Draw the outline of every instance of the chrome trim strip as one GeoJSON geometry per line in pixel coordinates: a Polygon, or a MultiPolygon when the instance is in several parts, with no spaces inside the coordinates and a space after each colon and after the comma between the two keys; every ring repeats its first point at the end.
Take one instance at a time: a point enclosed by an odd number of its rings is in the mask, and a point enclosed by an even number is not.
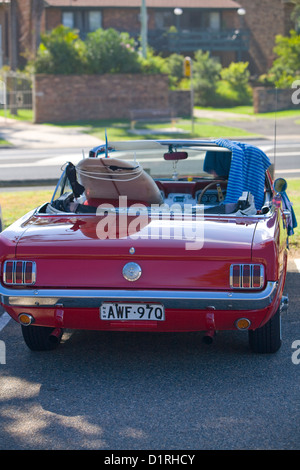
{"type": "Polygon", "coordinates": [[[103,302],[135,302],[162,303],[166,308],[173,309],[196,310],[204,310],[213,306],[216,310],[253,310],[266,308],[271,304],[276,295],[278,284],[277,282],[268,282],[264,290],[258,291],[239,292],[235,291],[216,292],[196,291],[124,290],[109,289],[104,290],[86,289],[79,290],[69,289],[16,289],[0,286],[1,301],[3,305],[9,306],[36,307],[43,307],[56,308],[59,304],[66,308],[99,308],[103,302]]]}

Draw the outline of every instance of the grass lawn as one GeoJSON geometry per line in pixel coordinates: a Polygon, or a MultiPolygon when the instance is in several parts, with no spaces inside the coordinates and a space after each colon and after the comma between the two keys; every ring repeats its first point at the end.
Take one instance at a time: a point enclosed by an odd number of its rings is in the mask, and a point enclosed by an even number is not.
{"type": "MultiPolygon", "coordinates": [[[[0,202],[5,229],[7,227],[19,218],[31,210],[45,202],[50,201],[53,191],[51,190],[27,190],[23,191],[0,191],[0,202]]],[[[294,210],[298,221],[298,226],[295,230],[295,234],[290,237],[290,243],[291,253],[296,252],[299,257],[300,247],[300,179],[292,179],[288,181],[288,188],[287,192],[290,199],[293,203],[294,210]]]]}
{"type": "Polygon", "coordinates": [[[2,145],[7,146],[12,145],[12,144],[5,140],[0,138],[0,146],[4,146],[2,145]]]}
{"type": "Polygon", "coordinates": [[[297,251],[297,256],[300,257],[300,179],[291,179],[286,181],[288,184],[287,189],[287,193],[290,200],[293,204],[293,207],[296,215],[298,226],[294,231],[294,235],[290,237],[290,244],[291,252],[297,251]]]}
{"type": "Polygon", "coordinates": [[[22,121],[27,121],[32,122],[33,120],[33,110],[31,109],[19,109],[17,115],[11,114],[9,110],[7,110],[6,115],[4,109],[1,109],[0,111],[0,115],[1,117],[5,117],[11,119],[16,119],[22,121]]]}
{"type": "MultiPolygon", "coordinates": [[[[122,140],[151,139],[167,139],[171,137],[176,139],[203,138],[216,138],[223,137],[231,138],[247,136],[253,136],[255,135],[241,129],[224,125],[215,125],[211,119],[198,119],[194,118],[194,133],[192,129],[191,119],[180,119],[174,122],[152,122],[136,123],[133,133],[131,129],[131,124],[129,120],[110,120],[88,121],[78,121],[75,123],[54,123],[62,127],[80,127],[81,131],[104,140],[105,133],[105,129],[107,129],[108,140],[112,142],[122,140]],[[173,129],[171,133],[162,129],[173,129]]],[[[52,125],[50,122],[48,125],[52,125]]]]}
{"type": "MultiPolygon", "coordinates": [[[[254,116],[258,118],[274,118],[274,112],[256,114],[254,111],[253,106],[238,106],[230,108],[223,108],[203,107],[195,106],[195,109],[204,110],[220,111],[225,112],[238,114],[242,114],[250,116],[254,116]]],[[[8,109],[6,115],[7,118],[33,122],[33,109],[19,109],[17,115],[12,115],[8,109]]],[[[85,121],[79,121],[75,123],[59,123],[56,125],[63,126],[77,126],[79,125],[96,127],[100,123],[106,121],[93,121],[89,122],[85,121]]],[[[277,117],[300,117],[300,109],[291,110],[277,111],[277,117]]],[[[0,116],[4,117],[5,113],[2,108],[0,111],[0,116]]],[[[109,122],[118,124],[118,120],[111,120],[109,122]]],[[[122,122],[126,121],[119,121],[122,122]]]]}
{"type": "MultiPolygon", "coordinates": [[[[67,128],[80,128],[82,132],[104,140],[105,130],[107,128],[108,137],[109,141],[148,139],[166,139],[170,137],[182,139],[195,138],[217,138],[221,137],[228,138],[254,136],[255,134],[237,128],[224,125],[215,125],[213,121],[209,119],[194,119],[194,131],[192,134],[192,129],[191,119],[180,119],[173,122],[150,122],[136,123],[135,127],[136,133],[131,133],[131,122],[128,120],[119,120],[115,119],[105,120],[86,121],[47,123],[43,124],[67,128]],[[169,129],[175,127],[179,132],[165,132],[161,129],[169,129]]],[[[20,109],[17,115],[13,115],[7,110],[6,118],[15,119],[22,121],[33,122],[33,111],[20,109]]],[[[4,110],[0,110],[0,116],[4,117],[4,110]]]]}
{"type": "Polygon", "coordinates": [[[0,204],[2,212],[3,224],[4,228],[8,227],[11,224],[31,210],[45,202],[50,201],[54,190],[41,190],[37,191],[33,190],[15,191],[0,191],[0,204]]]}

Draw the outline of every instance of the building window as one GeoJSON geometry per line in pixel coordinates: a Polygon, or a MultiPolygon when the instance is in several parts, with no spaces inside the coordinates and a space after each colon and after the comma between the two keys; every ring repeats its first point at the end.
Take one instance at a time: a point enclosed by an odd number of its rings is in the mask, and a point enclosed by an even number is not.
{"type": "Polygon", "coordinates": [[[221,29],[221,16],[220,12],[216,12],[210,11],[212,12],[205,12],[203,15],[202,21],[202,25],[203,29],[207,29],[217,31],[221,29]]]}
{"type": "Polygon", "coordinates": [[[220,12],[210,12],[209,15],[209,28],[215,31],[216,31],[220,30],[221,26],[220,12]]]}
{"type": "Polygon", "coordinates": [[[77,11],[62,11],[62,24],[67,27],[78,29],[81,37],[84,38],[87,33],[92,32],[100,28],[102,24],[102,15],[100,10],[87,10],[81,9],[77,11]]]}
{"type": "Polygon", "coordinates": [[[62,15],[62,24],[66,27],[73,28],[75,27],[74,14],[73,12],[63,12],[62,15]]]}
{"type": "Polygon", "coordinates": [[[100,28],[101,28],[102,22],[102,16],[100,11],[89,11],[88,14],[88,18],[89,32],[92,32],[100,28]]]}
{"type": "Polygon", "coordinates": [[[162,12],[156,12],[155,15],[155,24],[157,29],[167,29],[174,25],[175,25],[176,18],[173,12],[169,11],[164,11],[162,12]]]}

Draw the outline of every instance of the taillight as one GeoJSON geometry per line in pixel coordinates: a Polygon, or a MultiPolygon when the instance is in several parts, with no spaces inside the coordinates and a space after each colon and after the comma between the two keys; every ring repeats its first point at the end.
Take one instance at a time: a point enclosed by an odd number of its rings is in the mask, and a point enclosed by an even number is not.
{"type": "Polygon", "coordinates": [[[5,261],[3,269],[3,281],[5,284],[16,285],[31,285],[35,284],[36,280],[36,263],[31,261],[21,261],[5,261]]]}
{"type": "Polygon", "coordinates": [[[263,287],[264,283],[264,269],[263,265],[251,264],[234,264],[230,266],[230,287],[233,288],[256,289],[263,287]]]}

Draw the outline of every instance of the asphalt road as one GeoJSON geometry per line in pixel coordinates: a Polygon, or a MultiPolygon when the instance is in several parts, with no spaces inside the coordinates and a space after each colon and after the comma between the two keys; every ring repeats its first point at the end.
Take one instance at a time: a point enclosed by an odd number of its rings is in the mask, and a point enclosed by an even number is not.
{"type": "Polygon", "coordinates": [[[105,457],[122,450],[170,451],[174,454],[179,449],[189,452],[193,450],[266,449],[300,450],[299,407],[300,339],[299,301],[300,297],[300,275],[294,262],[290,262],[286,286],[290,299],[290,308],[282,319],[283,345],[275,355],[255,355],[248,350],[247,333],[223,332],[218,334],[213,344],[208,346],[201,342],[202,334],[169,334],[67,331],[59,348],[53,352],[35,353],[29,351],[23,342],[19,326],[12,320],[1,329],[0,339],[5,345],[5,362],[0,363],[0,448],[8,450],[62,450],[89,450],[100,449],[104,451],[99,457],[99,463],[105,457]]]}
{"type": "MultiPolygon", "coordinates": [[[[202,334],[105,333],[101,332],[66,331],[60,348],[50,353],[34,353],[28,350],[23,341],[19,326],[0,311],[0,450],[13,450],[29,449],[45,450],[102,449],[108,456],[113,451],[144,449],[166,451],[186,450],[259,449],[300,449],[299,408],[300,337],[299,303],[300,297],[300,275],[291,260],[286,286],[290,299],[289,311],[282,319],[283,345],[276,355],[254,355],[248,349],[247,333],[221,332],[210,347],[202,343],[202,334]]],[[[14,149],[0,149],[0,181],[5,184],[9,181],[21,182],[57,179],[60,175],[60,166],[67,161],[75,162],[82,158],[81,149],[14,149]]],[[[272,140],[263,139],[251,142],[262,148],[276,164],[276,176],[300,177],[300,137],[292,140],[279,139],[275,153],[272,140]]]]}
{"type": "MultiPolygon", "coordinates": [[[[0,149],[0,186],[8,184],[30,184],[37,181],[45,181],[45,183],[57,181],[61,174],[61,168],[64,163],[71,160],[75,165],[82,157],[82,151],[88,156],[88,149],[60,148],[36,149],[19,149],[15,148],[9,149],[0,149]]],[[[275,159],[276,175],[287,178],[294,177],[300,178],[300,135],[299,140],[285,141],[281,140],[277,143],[276,150],[274,150],[274,143],[268,139],[251,140],[252,145],[256,145],[266,152],[273,164],[275,159]]],[[[144,168],[151,168],[151,174],[155,174],[157,168],[146,159],[144,162],[141,158],[140,162],[144,168]]],[[[170,162],[167,163],[169,170],[168,174],[172,174],[172,168],[170,162]]],[[[161,172],[161,162],[155,164],[161,172]]],[[[180,164],[178,169],[180,172],[180,164]]]]}

